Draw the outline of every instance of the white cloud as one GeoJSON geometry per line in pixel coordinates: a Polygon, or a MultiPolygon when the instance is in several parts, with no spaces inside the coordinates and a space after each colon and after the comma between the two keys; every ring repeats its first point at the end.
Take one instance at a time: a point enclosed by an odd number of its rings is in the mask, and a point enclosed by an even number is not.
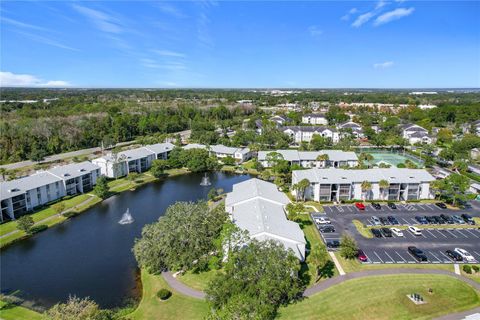
{"type": "Polygon", "coordinates": [[[367,22],[376,15],[375,14],[374,12],[368,12],[366,13],[361,15],[357,17],[357,18],[352,24],[352,26],[357,28],[361,26],[367,22]]]}
{"type": "Polygon", "coordinates": [[[185,54],[178,52],[167,50],[152,50],[157,54],[163,56],[171,57],[184,58],[185,56],[185,54]]]}
{"type": "Polygon", "coordinates": [[[18,31],[16,31],[17,33],[22,35],[32,40],[48,45],[56,47],[63,49],[74,51],[81,51],[77,49],[64,44],[56,40],[45,37],[30,33],[18,31]]]}
{"type": "Polygon", "coordinates": [[[38,26],[26,23],[16,20],[4,17],[2,17],[1,20],[2,22],[18,27],[32,29],[42,31],[48,31],[48,29],[38,26]]]}
{"type": "Polygon", "coordinates": [[[346,21],[348,21],[352,15],[356,14],[358,12],[357,8],[353,8],[349,10],[348,13],[341,17],[341,20],[346,21]]]}
{"type": "Polygon", "coordinates": [[[50,80],[46,81],[39,78],[33,75],[25,74],[15,74],[11,72],[4,72],[0,71],[0,87],[67,87],[72,85],[69,82],[60,80],[50,80]]]}
{"type": "Polygon", "coordinates": [[[400,18],[408,16],[413,13],[415,9],[413,7],[408,9],[404,8],[398,8],[394,10],[385,13],[379,16],[375,19],[374,25],[377,26],[396,20],[400,19],[400,18]]]}
{"type": "Polygon", "coordinates": [[[384,0],[381,0],[377,2],[375,9],[377,10],[383,7],[387,4],[384,0]]]}
{"type": "Polygon", "coordinates": [[[313,25],[309,27],[308,28],[308,32],[309,32],[311,36],[315,37],[319,36],[323,34],[323,30],[322,30],[317,26],[313,25]]]}
{"type": "Polygon", "coordinates": [[[393,61],[387,61],[380,63],[376,63],[372,66],[376,69],[386,69],[391,67],[395,64],[394,63],[393,61]]]}
{"type": "Polygon", "coordinates": [[[91,20],[96,27],[100,30],[109,33],[113,33],[118,34],[124,32],[123,28],[118,20],[112,16],[98,10],[96,10],[75,4],[71,6],[78,12],[86,17],[91,20]]]}
{"type": "Polygon", "coordinates": [[[170,15],[177,18],[185,18],[186,16],[184,13],[177,8],[170,4],[164,2],[160,2],[155,5],[164,13],[170,15]]]}

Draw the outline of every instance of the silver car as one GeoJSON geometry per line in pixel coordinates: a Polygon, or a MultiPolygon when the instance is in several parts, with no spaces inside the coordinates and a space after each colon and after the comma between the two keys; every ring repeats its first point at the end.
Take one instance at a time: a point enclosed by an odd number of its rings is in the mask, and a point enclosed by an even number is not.
{"type": "Polygon", "coordinates": [[[381,226],[382,224],[380,220],[377,216],[373,216],[372,215],[371,220],[373,223],[373,225],[377,226],[381,226]]]}

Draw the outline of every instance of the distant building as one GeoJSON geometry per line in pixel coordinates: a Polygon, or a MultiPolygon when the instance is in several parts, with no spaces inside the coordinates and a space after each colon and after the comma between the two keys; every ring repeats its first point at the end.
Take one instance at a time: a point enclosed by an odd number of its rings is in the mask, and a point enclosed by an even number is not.
{"type": "Polygon", "coordinates": [[[358,164],[358,156],[353,152],[347,152],[339,150],[304,151],[290,150],[277,150],[273,151],[258,151],[258,160],[262,165],[264,167],[271,167],[271,164],[267,160],[268,154],[275,152],[281,154],[284,160],[288,161],[291,165],[296,164],[306,168],[310,168],[315,167],[319,168],[332,167],[356,167],[358,164]],[[328,156],[328,160],[317,160],[319,156],[324,154],[328,156]]]}
{"type": "Polygon", "coordinates": [[[328,125],[328,121],[325,115],[326,114],[316,113],[310,113],[312,114],[307,114],[302,116],[302,123],[306,124],[319,125],[328,125]]]}
{"type": "Polygon", "coordinates": [[[470,151],[470,155],[472,159],[476,160],[480,159],[480,149],[478,148],[474,148],[470,151]]]}
{"type": "Polygon", "coordinates": [[[418,105],[418,109],[419,108],[423,110],[431,109],[436,108],[438,107],[435,105],[429,105],[431,104],[424,105],[420,104],[422,105],[418,105]]]}
{"type": "Polygon", "coordinates": [[[298,224],[286,218],[285,206],[290,202],[287,196],[278,190],[275,184],[254,178],[249,180],[233,185],[233,191],[227,194],[225,202],[225,209],[230,215],[232,222],[236,224],[240,229],[248,231],[251,239],[255,239],[261,241],[272,240],[282,244],[287,249],[291,249],[293,253],[300,261],[304,261],[306,242],[304,235],[298,224]]]}
{"type": "Polygon", "coordinates": [[[282,126],[286,123],[291,121],[292,120],[284,115],[276,115],[268,119],[273,122],[275,122],[278,126],[282,126]]]}
{"type": "Polygon", "coordinates": [[[373,200],[382,200],[397,201],[427,199],[434,198],[430,191],[430,183],[436,179],[425,170],[421,169],[378,168],[374,169],[356,170],[334,169],[335,168],[323,169],[316,169],[298,170],[292,171],[292,185],[304,179],[310,180],[310,186],[305,192],[306,198],[311,200],[328,202],[333,201],[342,201],[358,199],[373,200]],[[371,182],[372,190],[364,191],[361,186],[364,181],[371,182]],[[386,180],[389,184],[388,189],[382,190],[379,184],[380,180],[386,180]]]}
{"type": "Polygon", "coordinates": [[[403,138],[408,140],[409,144],[413,145],[414,144],[418,143],[425,144],[431,144],[433,141],[432,137],[428,134],[428,130],[420,126],[412,124],[401,125],[402,134],[403,138]]]}
{"type": "Polygon", "coordinates": [[[476,194],[480,194],[480,184],[478,183],[472,183],[470,186],[469,191],[476,194]]]}
{"type": "Polygon", "coordinates": [[[322,126],[286,126],[279,129],[286,134],[287,134],[293,138],[294,142],[298,144],[304,141],[306,142],[310,142],[314,134],[316,134],[326,138],[330,138],[334,144],[339,141],[339,137],[338,132],[334,129],[322,126]]]}
{"type": "Polygon", "coordinates": [[[90,191],[96,183],[97,178],[100,176],[100,168],[92,163],[86,161],[84,162],[55,167],[47,171],[41,171],[29,176],[13,180],[0,183],[0,194],[1,212],[0,221],[4,221],[18,218],[27,212],[68,195],[73,195],[90,191]]]}
{"type": "Polygon", "coordinates": [[[362,126],[359,124],[352,121],[349,121],[338,125],[337,128],[339,130],[351,130],[352,134],[355,138],[362,138],[364,137],[363,130],[362,126]]]}
{"type": "Polygon", "coordinates": [[[235,159],[237,162],[241,163],[250,159],[252,155],[250,150],[248,147],[246,148],[229,147],[222,145],[214,145],[208,146],[201,144],[197,144],[189,144],[183,147],[185,150],[198,148],[199,149],[204,149],[208,151],[210,155],[213,155],[221,159],[229,156],[235,159]]]}

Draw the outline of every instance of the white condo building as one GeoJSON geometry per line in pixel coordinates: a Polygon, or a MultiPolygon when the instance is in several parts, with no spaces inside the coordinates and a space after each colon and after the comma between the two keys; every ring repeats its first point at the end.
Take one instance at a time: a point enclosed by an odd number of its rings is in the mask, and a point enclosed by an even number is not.
{"type": "Polygon", "coordinates": [[[316,113],[312,113],[310,114],[306,114],[302,116],[302,123],[306,124],[319,125],[328,125],[328,121],[325,115],[326,114],[316,113]]]}
{"type": "MultiPolygon", "coordinates": [[[[296,170],[292,172],[292,185],[304,179],[310,180],[310,186],[305,192],[306,199],[325,202],[351,200],[382,200],[397,201],[427,199],[433,199],[433,195],[430,191],[430,183],[436,179],[424,169],[407,169],[391,168],[356,170],[334,169],[335,168],[323,169],[319,169],[315,168],[306,170],[296,170]],[[367,181],[371,183],[371,190],[362,190],[362,182],[367,181]],[[389,183],[389,187],[383,190],[380,187],[380,181],[385,180],[389,183]]],[[[295,190],[291,193],[295,194],[295,190]]]]}
{"type": "Polygon", "coordinates": [[[297,164],[305,168],[310,168],[315,167],[319,168],[332,167],[356,167],[358,164],[358,156],[353,152],[347,152],[339,150],[302,151],[291,150],[275,150],[271,151],[258,151],[258,159],[263,167],[270,167],[273,165],[267,161],[268,154],[275,152],[281,154],[284,160],[288,161],[290,165],[297,164]],[[320,155],[328,155],[328,160],[317,160],[320,155]]]}
{"type": "Polygon", "coordinates": [[[191,149],[204,149],[208,151],[210,155],[213,155],[221,159],[229,156],[233,158],[238,162],[241,163],[250,159],[252,155],[250,149],[247,147],[243,148],[229,147],[222,145],[214,145],[208,146],[201,144],[192,143],[187,145],[182,148],[186,150],[191,149]]]}
{"type": "Polygon", "coordinates": [[[402,137],[408,140],[411,145],[418,143],[425,144],[430,144],[434,141],[433,140],[428,133],[428,130],[420,126],[412,124],[408,124],[401,126],[402,132],[402,137]]]}
{"type": "Polygon", "coordinates": [[[319,135],[325,138],[330,138],[334,144],[339,141],[339,135],[337,131],[333,129],[327,127],[319,126],[286,126],[279,129],[291,137],[294,141],[294,142],[298,144],[304,141],[306,142],[310,142],[312,138],[315,134],[319,135]]]}
{"type": "Polygon", "coordinates": [[[306,241],[303,233],[298,224],[286,218],[285,206],[290,202],[287,196],[278,190],[275,184],[254,178],[234,185],[232,192],[228,193],[225,202],[225,209],[229,213],[232,220],[240,229],[247,230],[251,239],[255,239],[260,241],[273,240],[282,244],[288,249],[291,249],[297,258],[302,261],[305,259],[305,251],[306,241]]]}
{"type": "Polygon", "coordinates": [[[84,162],[55,167],[47,171],[41,171],[29,176],[13,180],[0,183],[1,205],[1,210],[0,221],[15,219],[19,217],[27,212],[68,195],[73,195],[90,191],[96,183],[97,178],[100,176],[100,168],[92,163],[86,161],[84,162]]]}

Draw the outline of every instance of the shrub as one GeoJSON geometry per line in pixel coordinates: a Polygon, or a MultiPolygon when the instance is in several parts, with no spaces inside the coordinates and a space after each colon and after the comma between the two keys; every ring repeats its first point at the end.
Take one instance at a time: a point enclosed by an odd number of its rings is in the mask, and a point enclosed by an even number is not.
{"type": "Polygon", "coordinates": [[[473,265],[472,268],[475,272],[475,273],[479,272],[480,268],[479,266],[475,265],[473,265]]]}
{"type": "Polygon", "coordinates": [[[463,271],[468,274],[471,274],[472,273],[472,269],[470,265],[464,265],[463,267],[463,271]]]}
{"type": "Polygon", "coordinates": [[[40,224],[42,225],[33,226],[30,230],[30,233],[33,234],[43,231],[49,228],[48,227],[48,226],[44,224],[40,224]]]}
{"type": "Polygon", "coordinates": [[[77,213],[73,211],[68,211],[62,214],[65,218],[70,218],[76,215],[77,215],[77,213]]]}
{"type": "Polygon", "coordinates": [[[157,293],[157,297],[162,300],[166,300],[171,297],[172,294],[171,291],[168,290],[164,288],[161,288],[157,293]]]}

